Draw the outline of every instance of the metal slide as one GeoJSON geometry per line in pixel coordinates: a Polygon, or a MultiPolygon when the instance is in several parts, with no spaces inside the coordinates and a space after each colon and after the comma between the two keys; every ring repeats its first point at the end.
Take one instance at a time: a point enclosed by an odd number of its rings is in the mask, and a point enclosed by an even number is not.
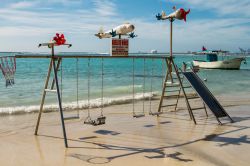
{"type": "Polygon", "coordinates": [[[185,77],[189,82],[193,88],[197,93],[210,110],[211,110],[216,117],[217,119],[223,117],[227,117],[233,122],[232,118],[230,117],[218,101],[214,96],[209,90],[203,82],[198,76],[198,75],[193,72],[183,72],[183,74],[185,77]]]}

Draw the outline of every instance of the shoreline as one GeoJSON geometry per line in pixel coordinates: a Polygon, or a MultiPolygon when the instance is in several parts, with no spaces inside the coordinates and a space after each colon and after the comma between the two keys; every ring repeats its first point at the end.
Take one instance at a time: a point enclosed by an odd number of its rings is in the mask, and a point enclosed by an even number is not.
{"type": "MultiPolygon", "coordinates": [[[[224,107],[237,106],[248,105],[250,102],[250,98],[247,94],[243,93],[239,94],[235,94],[237,95],[229,94],[215,95],[215,96],[222,105],[224,107]]],[[[3,116],[12,116],[25,114],[29,114],[38,113],[39,111],[40,105],[31,105],[27,106],[23,106],[5,107],[0,107],[0,117],[3,116]]],[[[117,97],[104,98],[104,108],[107,107],[115,105],[120,105],[132,103],[133,100],[131,95],[127,95],[123,96],[117,97]]],[[[88,107],[87,100],[81,100],[80,102],[79,100],[79,104],[77,107],[77,102],[64,102],[63,105],[63,109],[67,112],[78,110],[87,110],[88,107]]],[[[144,99],[142,93],[136,93],[135,98],[135,102],[140,102],[144,100],[144,102],[150,102],[150,100],[155,101],[159,100],[160,96],[155,92],[153,92],[152,97],[150,92],[144,94],[144,99]]],[[[45,104],[44,107],[44,112],[48,113],[52,112],[56,112],[58,109],[58,104],[56,103],[53,103],[49,104],[45,104]]],[[[90,105],[91,109],[94,108],[101,108],[101,101],[100,97],[95,99],[91,99],[90,101],[90,105]]],[[[192,96],[194,94],[190,93],[186,95],[188,95],[192,96]]]]}
{"type": "MultiPolygon", "coordinates": [[[[104,115],[107,117],[106,124],[101,126],[93,126],[82,124],[87,115],[87,110],[80,111],[80,115],[81,119],[68,121],[65,121],[68,138],[69,148],[64,147],[59,112],[43,113],[41,121],[38,136],[33,135],[37,118],[37,113],[14,116],[2,116],[0,123],[0,142],[1,140],[0,160],[3,165],[26,165],[94,165],[98,164],[114,166],[117,165],[164,165],[168,164],[173,165],[231,165],[248,165],[250,161],[248,154],[250,143],[248,136],[250,136],[250,114],[248,110],[250,104],[242,106],[232,106],[228,105],[225,109],[236,122],[232,124],[223,118],[224,125],[220,127],[210,111],[207,119],[204,111],[193,111],[197,121],[197,125],[194,125],[189,116],[183,100],[181,100],[180,106],[177,112],[168,112],[157,118],[148,115],[149,107],[149,103],[145,102],[145,112],[146,116],[143,118],[133,118],[132,113],[132,103],[104,107],[104,115]]],[[[92,117],[98,117],[100,114],[100,108],[93,108],[90,113],[92,117]]],[[[143,102],[139,101],[135,103],[135,110],[141,114],[143,102]]],[[[158,104],[157,100],[152,100],[152,111],[157,109],[158,104]]],[[[227,98],[221,99],[218,97],[222,104],[230,103],[231,99],[227,98]]],[[[65,117],[73,113],[71,112],[65,112],[65,117]]]]}

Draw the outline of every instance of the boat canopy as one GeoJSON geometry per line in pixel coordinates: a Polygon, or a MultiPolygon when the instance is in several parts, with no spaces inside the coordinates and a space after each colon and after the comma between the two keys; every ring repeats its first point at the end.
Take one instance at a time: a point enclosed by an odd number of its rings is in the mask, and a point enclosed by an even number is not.
{"type": "Polygon", "coordinates": [[[210,62],[218,61],[218,55],[214,53],[208,53],[206,54],[207,56],[207,61],[210,62]]]}

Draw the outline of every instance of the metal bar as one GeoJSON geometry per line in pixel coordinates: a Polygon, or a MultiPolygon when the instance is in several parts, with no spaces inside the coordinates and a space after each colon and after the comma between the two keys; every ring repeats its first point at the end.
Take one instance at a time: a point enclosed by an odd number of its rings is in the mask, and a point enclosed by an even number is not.
{"type": "Polygon", "coordinates": [[[62,107],[61,98],[59,86],[57,72],[56,65],[54,57],[54,47],[52,47],[52,60],[53,64],[54,76],[56,85],[57,95],[58,100],[59,108],[61,119],[61,123],[63,131],[64,141],[66,149],[68,147],[67,138],[65,127],[64,120],[63,112],[62,107]]]}
{"type": "Polygon", "coordinates": [[[43,113],[43,107],[45,99],[46,93],[45,89],[47,89],[49,81],[52,68],[53,62],[53,60],[51,59],[48,71],[46,80],[43,92],[42,99],[41,101],[40,108],[37,121],[35,132],[35,135],[37,135],[40,122],[42,111],[43,113]]]}
{"type": "MultiPolygon", "coordinates": [[[[55,58],[53,59],[60,58],[99,58],[116,59],[129,59],[133,58],[144,59],[168,59],[171,57],[167,56],[140,56],[136,55],[122,56],[111,56],[95,55],[58,55],[53,57],[55,58]]],[[[52,58],[52,56],[50,55],[29,54],[17,54],[16,53],[15,58],[30,58],[47,59],[52,58]]]]}

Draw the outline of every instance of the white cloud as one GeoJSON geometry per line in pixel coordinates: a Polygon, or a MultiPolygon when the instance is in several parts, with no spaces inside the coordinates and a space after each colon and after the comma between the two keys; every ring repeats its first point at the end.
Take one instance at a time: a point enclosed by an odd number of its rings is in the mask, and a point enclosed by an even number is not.
{"type": "Polygon", "coordinates": [[[113,1],[107,0],[93,0],[93,2],[95,7],[95,11],[96,13],[94,14],[97,14],[101,16],[113,16],[117,15],[116,7],[115,3],[111,2],[113,1]]]}
{"type": "MultiPolygon", "coordinates": [[[[35,47],[30,47],[31,44],[35,45],[39,42],[45,42],[57,32],[64,33],[67,39],[74,44],[72,51],[93,51],[108,52],[109,48],[109,40],[99,40],[92,35],[97,32],[102,25],[105,30],[110,29],[120,23],[126,21],[133,23],[136,27],[136,33],[139,37],[131,41],[131,51],[136,51],[140,50],[147,51],[151,49],[156,49],[166,53],[169,49],[169,22],[148,21],[148,18],[143,19],[133,18],[129,20],[123,16],[120,16],[116,10],[118,6],[112,1],[102,0],[94,0],[91,8],[84,7],[84,5],[70,10],[53,10],[49,8],[51,6],[43,6],[40,0],[30,4],[26,3],[14,3],[4,8],[0,8],[0,15],[1,21],[4,26],[0,26],[0,36],[2,41],[4,41],[4,46],[1,51],[6,51],[13,47],[17,51],[33,51],[38,49],[35,47]],[[8,45],[7,41],[16,40],[8,45]],[[17,41],[21,41],[23,45],[19,45],[17,41]],[[26,37],[29,41],[22,42],[26,37]]],[[[206,45],[211,48],[217,49],[218,48],[235,50],[239,46],[246,47],[250,40],[249,36],[250,32],[249,24],[250,20],[249,17],[241,17],[237,15],[231,18],[227,17],[223,17],[195,20],[189,17],[187,23],[179,21],[174,22],[174,50],[178,51],[195,50],[199,49],[201,45],[206,45]]],[[[226,11],[217,11],[218,7],[208,2],[199,0],[185,1],[186,7],[197,8],[203,1],[204,5],[199,9],[211,9],[223,16],[226,11]]],[[[81,4],[80,0],[71,1],[67,0],[62,1],[56,0],[52,0],[51,3],[63,3],[64,5],[81,4]]],[[[233,0],[229,0],[229,4],[232,4],[233,0]]],[[[222,4],[221,1],[216,4],[222,4]]],[[[223,10],[226,8],[224,5],[223,10]]]]}
{"type": "Polygon", "coordinates": [[[35,1],[22,1],[18,2],[10,4],[9,8],[14,9],[23,9],[32,7],[36,5],[38,3],[35,1]]]}
{"type": "Polygon", "coordinates": [[[211,10],[211,11],[224,16],[227,15],[232,16],[232,15],[240,18],[243,17],[249,17],[250,15],[250,1],[248,0],[206,0],[185,0],[187,1],[180,0],[176,0],[176,2],[180,3],[185,4],[189,7],[202,10],[206,9],[207,10],[211,10]]]}

